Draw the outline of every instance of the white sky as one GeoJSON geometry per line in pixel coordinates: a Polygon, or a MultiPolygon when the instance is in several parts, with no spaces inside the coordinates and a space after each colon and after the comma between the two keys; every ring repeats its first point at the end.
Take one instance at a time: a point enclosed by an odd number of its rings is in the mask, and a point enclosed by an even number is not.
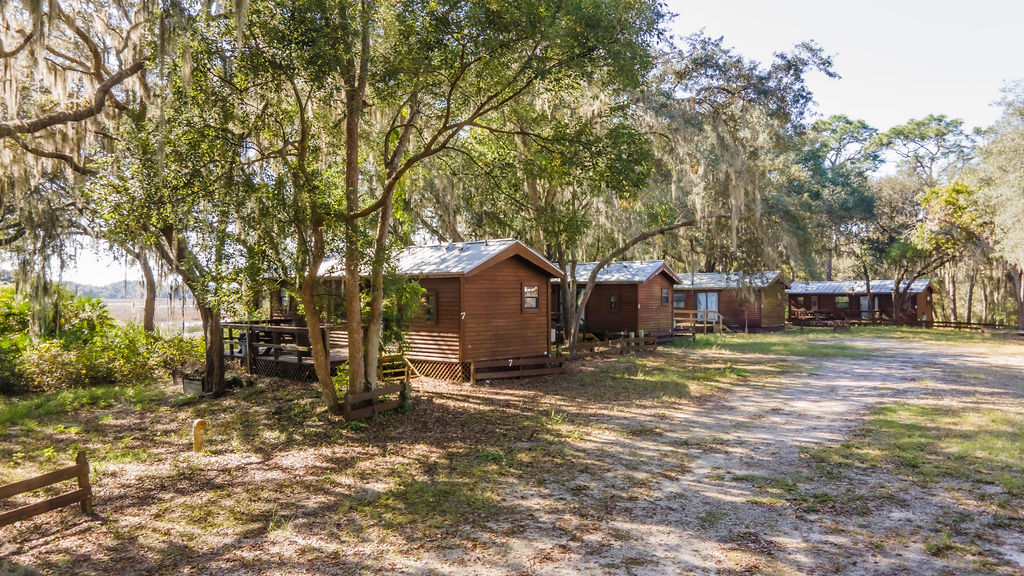
{"type": "MultiPolygon", "coordinates": [[[[735,47],[743,56],[769,62],[774,52],[787,50],[800,41],[814,40],[834,57],[835,69],[843,77],[835,81],[817,73],[807,79],[818,103],[818,112],[824,116],[841,113],[865,121],[880,130],[933,113],[963,119],[970,128],[990,125],[999,115],[993,104],[1005,82],[1024,78],[1024,0],[866,0],[841,2],[832,0],[668,0],[668,9],[677,16],[669,28],[681,37],[700,30],[713,37],[724,36],[726,45],[735,47]]],[[[89,249],[82,252],[77,270],[66,271],[63,278],[93,285],[137,277],[140,273],[89,249]]]]}

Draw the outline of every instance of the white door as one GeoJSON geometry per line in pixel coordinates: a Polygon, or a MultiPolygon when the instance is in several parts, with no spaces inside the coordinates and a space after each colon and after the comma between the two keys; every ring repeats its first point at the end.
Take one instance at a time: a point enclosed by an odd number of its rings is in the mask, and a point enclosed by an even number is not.
{"type": "Polygon", "coordinates": [[[718,292],[712,292],[710,293],[697,293],[697,308],[698,312],[697,316],[698,320],[715,320],[718,314],[707,314],[704,312],[713,311],[717,313],[718,309],[718,292]]]}

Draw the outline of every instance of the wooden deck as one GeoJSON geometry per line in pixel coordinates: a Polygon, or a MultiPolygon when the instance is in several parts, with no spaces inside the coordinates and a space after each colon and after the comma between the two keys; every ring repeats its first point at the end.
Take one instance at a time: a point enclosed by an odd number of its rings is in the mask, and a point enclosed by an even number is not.
{"type": "MultiPolygon", "coordinates": [[[[251,373],[285,377],[304,380],[315,379],[312,351],[307,328],[303,326],[285,325],[275,323],[223,323],[224,354],[226,359],[237,362],[240,367],[251,373]]],[[[323,332],[332,371],[338,366],[347,361],[347,348],[330,348],[330,327],[324,326],[323,332]]]]}

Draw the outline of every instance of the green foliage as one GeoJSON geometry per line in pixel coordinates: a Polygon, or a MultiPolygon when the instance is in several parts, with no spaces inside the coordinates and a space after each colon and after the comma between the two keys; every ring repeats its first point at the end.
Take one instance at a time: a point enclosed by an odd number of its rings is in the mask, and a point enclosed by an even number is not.
{"type": "Polygon", "coordinates": [[[176,335],[156,341],[155,349],[155,360],[163,368],[169,371],[183,370],[200,365],[205,361],[205,353],[203,343],[200,339],[187,337],[182,335],[176,335]]]}
{"type": "Polygon", "coordinates": [[[0,393],[11,394],[21,391],[52,391],[110,385],[132,386],[152,383],[161,368],[171,369],[189,364],[201,364],[203,360],[202,342],[194,339],[177,336],[161,341],[137,324],[119,325],[114,323],[104,305],[98,299],[74,296],[59,290],[54,300],[58,313],[49,330],[34,339],[29,333],[30,306],[11,289],[0,290],[0,393]]]}

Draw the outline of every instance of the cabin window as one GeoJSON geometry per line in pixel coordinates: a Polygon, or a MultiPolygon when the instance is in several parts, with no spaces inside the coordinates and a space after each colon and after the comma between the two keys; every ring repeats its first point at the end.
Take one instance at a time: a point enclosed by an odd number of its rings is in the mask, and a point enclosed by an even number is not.
{"type": "Polygon", "coordinates": [[[429,323],[434,323],[437,319],[437,296],[436,292],[427,292],[423,294],[422,311],[422,316],[423,320],[429,323]]]}
{"type": "Polygon", "coordinates": [[[523,310],[539,310],[539,286],[535,285],[523,285],[523,310]]]}
{"type": "Polygon", "coordinates": [[[835,301],[835,307],[838,309],[849,309],[850,305],[850,296],[836,296],[835,301]]]}
{"type": "Polygon", "coordinates": [[[805,297],[803,296],[796,296],[794,300],[796,305],[797,306],[802,308],[805,304],[805,297]]]}
{"type": "Polygon", "coordinates": [[[619,302],[618,301],[618,294],[611,294],[609,298],[609,310],[613,311],[617,311],[619,302]]]}
{"type": "Polygon", "coordinates": [[[290,296],[284,289],[280,289],[278,293],[279,296],[278,301],[281,310],[286,312],[289,308],[290,302],[290,296]]]}
{"type": "Polygon", "coordinates": [[[812,295],[810,298],[810,307],[815,310],[819,308],[819,297],[816,295],[812,295]]]}
{"type": "Polygon", "coordinates": [[[678,292],[673,295],[673,307],[676,309],[686,309],[686,294],[682,292],[678,292]]]}
{"type": "Polygon", "coordinates": [[[661,303],[662,305],[666,305],[670,303],[669,296],[669,289],[667,288],[662,288],[661,293],[661,303]]]}

